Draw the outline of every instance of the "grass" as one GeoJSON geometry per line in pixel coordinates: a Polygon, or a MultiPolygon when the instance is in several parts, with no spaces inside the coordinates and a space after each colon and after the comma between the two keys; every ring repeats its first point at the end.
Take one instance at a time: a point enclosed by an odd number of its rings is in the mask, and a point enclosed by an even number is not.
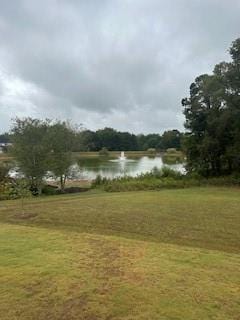
{"type": "MultiPolygon", "coordinates": [[[[144,156],[154,156],[156,155],[148,151],[125,151],[125,156],[131,158],[136,158],[144,156]]],[[[83,158],[87,159],[92,158],[99,158],[99,152],[94,152],[90,151],[92,152],[73,152],[73,156],[77,158],[83,158]]],[[[120,155],[121,151],[108,151],[108,158],[118,158],[120,155]]]]}
{"type": "Polygon", "coordinates": [[[13,160],[13,157],[6,153],[0,153],[0,162],[9,162],[13,160]]]}
{"type": "Polygon", "coordinates": [[[240,312],[239,291],[240,283],[240,190],[236,188],[216,188],[211,187],[177,190],[165,190],[158,192],[99,193],[95,191],[78,195],[55,196],[25,200],[25,215],[21,216],[19,200],[0,202],[0,278],[0,320],[25,319],[67,319],[94,320],[99,319],[114,320],[147,319],[156,320],[199,319],[238,320],[240,312]]]}

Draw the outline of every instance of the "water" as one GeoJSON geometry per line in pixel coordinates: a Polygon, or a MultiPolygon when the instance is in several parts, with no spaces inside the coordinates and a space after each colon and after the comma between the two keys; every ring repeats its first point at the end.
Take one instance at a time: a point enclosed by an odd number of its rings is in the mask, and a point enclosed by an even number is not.
{"type": "Polygon", "coordinates": [[[90,159],[81,159],[71,167],[70,174],[72,179],[85,179],[90,180],[95,179],[97,175],[101,175],[102,177],[113,178],[122,176],[126,175],[130,176],[134,176],[151,171],[155,167],[160,169],[164,166],[167,166],[177,171],[185,172],[183,164],[174,164],[170,165],[164,164],[161,157],[150,157],[144,156],[137,159],[128,159],[125,161],[119,161],[118,159],[112,160],[98,158],[90,159]]]}
{"type": "MultiPolygon", "coordinates": [[[[83,158],[79,160],[71,166],[69,171],[70,173],[68,179],[77,180],[91,180],[95,179],[97,175],[101,175],[103,177],[110,178],[110,179],[126,175],[131,176],[136,176],[143,173],[149,172],[155,167],[161,169],[164,165],[182,173],[185,173],[184,164],[180,163],[171,165],[163,163],[162,157],[152,157],[144,156],[136,159],[130,159],[128,157],[125,161],[121,161],[118,159],[105,159],[100,157],[96,158],[83,158]]],[[[9,171],[9,175],[14,178],[22,177],[23,176],[16,166],[9,171]]],[[[49,171],[45,177],[45,179],[49,181],[55,180],[54,175],[49,171]]]]}

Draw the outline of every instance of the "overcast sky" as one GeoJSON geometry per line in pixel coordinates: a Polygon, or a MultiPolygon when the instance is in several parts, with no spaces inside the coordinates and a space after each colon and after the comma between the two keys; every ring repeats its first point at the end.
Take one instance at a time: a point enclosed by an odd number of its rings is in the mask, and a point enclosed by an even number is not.
{"type": "Polygon", "coordinates": [[[81,124],[90,129],[96,129],[108,126],[137,133],[158,132],[174,128],[182,130],[184,119],[182,114],[181,99],[188,94],[189,84],[200,74],[210,72],[215,64],[223,60],[229,60],[228,49],[232,41],[240,36],[240,0],[234,0],[40,0],[0,0],[0,132],[8,130],[11,122],[11,118],[28,116],[42,118],[71,119],[73,123],[81,124]]]}

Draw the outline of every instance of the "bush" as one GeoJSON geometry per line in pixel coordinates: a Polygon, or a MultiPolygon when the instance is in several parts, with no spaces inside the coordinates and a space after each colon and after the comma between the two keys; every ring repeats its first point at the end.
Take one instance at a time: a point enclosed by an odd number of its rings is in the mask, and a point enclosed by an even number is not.
{"type": "Polygon", "coordinates": [[[49,185],[45,185],[42,190],[42,193],[46,195],[57,195],[61,194],[76,193],[84,192],[89,190],[89,188],[85,188],[73,186],[74,187],[68,187],[63,190],[59,189],[57,186],[49,185]]]}
{"type": "Polygon", "coordinates": [[[180,187],[184,187],[184,182],[180,183],[180,181],[183,176],[180,172],[177,172],[167,167],[163,167],[161,170],[155,167],[153,170],[147,173],[138,175],[137,177],[132,177],[128,176],[118,177],[113,179],[109,179],[97,176],[91,187],[99,187],[109,192],[122,191],[147,190],[155,190],[160,189],[166,187],[173,188],[180,187]]]}
{"type": "Polygon", "coordinates": [[[8,165],[4,163],[0,163],[0,182],[6,181],[8,178],[8,173],[10,168],[9,165],[8,165]]]}
{"type": "Polygon", "coordinates": [[[176,179],[182,178],[183,176],[181,172],[174,170],[166,166],[163,166],[163,168],[161,170],[162,175],[160,175],[164,178],[165,177],[170,177],[176,179]]]}
{"type": "Polygon", "coordinates": [[[68,187],[63,190],[57,190],[57,194],[62,194],[62,193],[66,194],[71,193],[77,193],[89,191],[89,188],[78,187],[74,186],[76,187],[72,186],[74,187],[68,187]]]}
{"type": "Polygon", "coordinates": [[[109,152],[107,148],[103,147],[99,152],[99,155],[102,156],[107,156],[105,157],[109,156],[109,152]]]}
{"type": "Polygon", "coordinates": [[[10,182],[3,182],[3,180],[0,184],[0,200],[5,200],[14,199],[12,192],[13,191],[12,186],[10,182]]]}
{"type": "Polygon", "coordinates": [[[154,148],[151,148],[147,149],[147,152],[151,154],[155,154],[156,153],[156,149],[154,148]]]}
{"type": "Polygon", "coordinates": [[[57,193],[57,191],[58,187],[56,186],[49,185],[45,185],[42,189],[42,194],[49,195],[56,195],[57,193]]]}
{"type": "Polygon", "coordinates": [[[176,153],[177,152],[176,148],[169,148],[165,151],[168,153],[176,153]]]}
{"type": "Polygon", "coordinates": [[[155,168],[150,172],[134,177],[126,176],[113,179],[102,178],[101,176],[98,176],[93,184],[93,187],[98,187],[108,192],[138,191],[139,190],[155,190],[177,188],[184,188],[196,186],[240,186],[240,177],[235,176],[229,177],[210,178],[210,179],[203,178],[196,174],[190,174],[184,175],[167,167],[163,167],[162,170],[155,168]]]}
{"type": "Polygon", "coordinates": [[[98,174],[92,184],[92,187],[96,187],[102,185],[108,181],[108,179],[103,177],[99,174],[99,176],[98,174]]]}
{"type": "Polygon", "coordinates": [[[0,186],[0,200],[9,200],[13,199],[26,198],[31,196],[31,193],[29,189],[29,186],[24,179],[18,179],[16,180],[12,179],[8,179],[10,180],[1,183],[0,186]]]}

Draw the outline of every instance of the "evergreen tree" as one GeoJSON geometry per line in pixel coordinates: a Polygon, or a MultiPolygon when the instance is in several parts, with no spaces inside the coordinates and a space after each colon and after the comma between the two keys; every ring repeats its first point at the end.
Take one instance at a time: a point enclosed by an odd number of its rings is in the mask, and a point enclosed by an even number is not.
{"type": "Polygon", "coordinates": [[[207,176],[212,175],[230,174],[235,171],[239,171],[240,151],[239,145],[240,131],[240,39],[236,39],[229,50],[233,61],[229,63],[223,62],[215,66],[214,71],[212,75],[202,75],[196,78],[194,83],[190,85],[190,97],[182,100],[186,121],[185,126],[188,131],[185,143],[188,162],[188,170],[195,171],[207,176]]]}

